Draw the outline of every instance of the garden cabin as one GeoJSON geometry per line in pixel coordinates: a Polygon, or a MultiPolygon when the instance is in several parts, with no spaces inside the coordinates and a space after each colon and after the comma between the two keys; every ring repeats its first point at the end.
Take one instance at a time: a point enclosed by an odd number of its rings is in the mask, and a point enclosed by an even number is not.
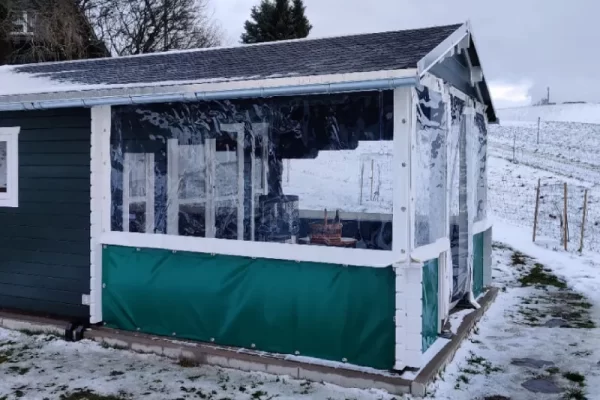
{"type": "Polygon", "coordinates": [[[84,320],[89,324],[295,357],[306,357],[385,370],[420,368],[453,308],[461,300],[477,307],[477,299],[491,282],[491,228],[487,213],[487,124],[497,120],[469,23],[420,29],[103,59],[0,67],[0,308],[84,320]]]}

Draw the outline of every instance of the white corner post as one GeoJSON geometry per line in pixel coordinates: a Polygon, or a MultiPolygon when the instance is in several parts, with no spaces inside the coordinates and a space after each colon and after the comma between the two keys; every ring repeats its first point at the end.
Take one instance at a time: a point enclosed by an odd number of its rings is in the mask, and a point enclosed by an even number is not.
{"type": "Polygon", "coordinates": [[[410,254],[413,232],[412,222],[410,217],[415,195],[411,191],[411,154],[414,146],[416,123],[415,106],[412,87],[403,87],[394,90],[394,150],[393,155],[397,173],[394,174],[393,237],[393,253],[398,261],[394,263],[395,279],[395,370],[402,370],[408,367],[420,367],[422,340],[421,336],[422,324],[421,316],[422,312],[422,263],[411,263],[410,254]]]}
{"type": "Polygon", "coordinates": [[[111,172],[110,149],[111,115],[111,106],[100,106],[91,108],[91,167],[90,182],[91,186],[90,235],[90,323],[94,324],[102,322],[102,250],[101,237],[103,233],[110,231],[111,217],[110,209],[111,205],[111,172]]]}
{"type": "Polygon", "coordinates": [[[475,193],[477,183],[473,173],[476,167],[473,162],[475,155],[471,154],[475,148],[473,126],[474,128],[475,106],[473,100],[469,100],[467,107],[465,107],[464,114],[466,122],[465,142],[466,152],[466,173],[467,215],[467,221],[468,225],[467,230],[468,235],[467,246],[467,263],[469,272],[467,286],[469,302],[478,310],[480,307],[475,298],[473,291],[473,240],[474,234],[473,218],[475,214],[475,193]]]}

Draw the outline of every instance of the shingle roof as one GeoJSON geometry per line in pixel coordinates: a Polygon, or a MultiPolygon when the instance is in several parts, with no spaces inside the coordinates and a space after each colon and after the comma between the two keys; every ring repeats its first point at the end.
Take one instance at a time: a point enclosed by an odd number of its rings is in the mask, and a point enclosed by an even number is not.
{"type": "Polygon", "coordinates": [[[256,45],[162,53],[139,56],[56,63],[38,64],[10,67],[12,72],[30,74],[55,81],[81,85],[125,85],[190,82],[222,81],[244,79],[261,79],[277,77],[304,76],[416,68],[417,62],[461,26],[450,25],[419,29],[328,38],[288,41],[256,45]]]}

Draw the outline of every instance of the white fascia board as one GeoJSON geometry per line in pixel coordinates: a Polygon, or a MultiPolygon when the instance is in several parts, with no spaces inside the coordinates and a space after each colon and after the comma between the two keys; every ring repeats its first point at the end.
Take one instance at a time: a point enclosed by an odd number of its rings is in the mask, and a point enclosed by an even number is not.
{"type": "Polygon", "coordinates": [[[160,249],[175,251],[181,251],[210,254],[217,254],[244,257],[284,260],[303,262],[324,263],[341,265],[380,268],[388,267],[404,260],[399,260],[394,256],[392,251],[359,249],[279,243],[261,242],[180,236],[122,232],[105,232],[100,239],[102,244],[128,247],[160,249]]]}
{"type": "Polygon", "coordinates": [[[417,68],[419,76],[422,76],[430,70],[435,65],[453,52],[455,47],[461,44],[464,39],[469,37],[470,28],[469,23],[465,23],[420,60],[417,64],[417,68]]]}
{"type": "Polygon", "coordinates": [[[251,89],[261,89],[299,86],[332,84],[371,81],[386,79],[406,78],[417,77],[417,69],[390,70],[337,74],[260,79],[244,79],[219,82],[193,83],[162,85],[152,85],[136,87],[129,86],[125,87],[111,87],[88,90],[83,85],[81,91],[69,91],[49,93],[0,96],[0,103],[18,103],[54,101],[66,101],[81,100],[84,107],[86,99],[92,99],[128,96],[134,99],[139,96],[153,96],[173,94],[182,94],[182,102],[187,97],[191,100],[196,100],[196,93],[220,92],[251,89]]]}

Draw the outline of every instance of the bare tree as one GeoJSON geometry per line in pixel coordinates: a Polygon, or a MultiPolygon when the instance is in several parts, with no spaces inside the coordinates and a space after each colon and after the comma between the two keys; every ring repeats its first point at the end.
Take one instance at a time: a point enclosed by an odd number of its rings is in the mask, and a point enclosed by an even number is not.
{"type": "Polygon", "coordinates": [[[76,3],[72,0],[4,0],[0,14],[0,39],[4,47],[5,61],[11,63],[24,63],[80,59],[107,55],[107,51],[97,39],[84,15],[80,12],[76,3]]]}
{"type": "Polygon", "coordinates": [[[92,23],[99,38],[104,41],[112,54],[117,55],[131,55],[178,49],[213,47],[221,44],[223,35],[221,28],[209,12],[208,0],[78,0],[80,5],[92,23]]]}

